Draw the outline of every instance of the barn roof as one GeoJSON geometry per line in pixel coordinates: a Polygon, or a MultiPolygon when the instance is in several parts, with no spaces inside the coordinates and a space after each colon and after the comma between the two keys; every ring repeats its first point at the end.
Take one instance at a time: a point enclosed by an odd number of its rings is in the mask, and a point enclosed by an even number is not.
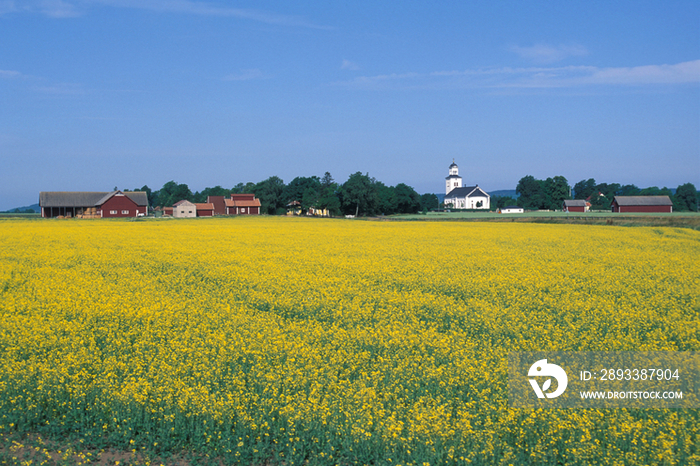
{"type": "Polygon", "coordinates": [[[255,199],[255,195],[250,193],[234,193],[230,195],[231,199],[236,201],[241,200],[251,200],[255,199]]]}
{"type": "Polygon", "coordinates": [[[670,198],[666,194],[661,196],[615,196],[613,201],[617,203],[617,205],[622,206],[672,206],[673,204],[670,198]]]}
{"type": "Polygon", "coordinates": [[[586,207],[587,204],[585,200],[564,200],[563,202],[565,206],[570,207],[586,207]]]}
{"type": "Polygon", "coordinates": [[[214,204],[212,203],[195,203],[197,210],[214,210],[214,204]]]}
{"type": "Polygon", "coordinates": [[[260,200],[256,198],[251,200],[240,200],[226,199],[224,204],[228,207],[257,207],[261,206],[260,200]]]}
{"type": "MultiPolygon", "coordinates": [[[[41,207],[78,207],[99,206],[103,204],[113,196],[122,191],[115,191],[111,192],[40,192],[40,201],[39,203],[41,207]]],[[[143,206],[148,205],[148,200],[147,193],[142,191],[136,191],[134,192],[127,192],[123,193],[138,205],[143,206]]]]}
{"type": "Polygon", "coordinates": [[[147,192],[143,191],[130,191],[122,193],[127,196],[139,206],[144,206],[148,205],[148,197],[147,192]]]}

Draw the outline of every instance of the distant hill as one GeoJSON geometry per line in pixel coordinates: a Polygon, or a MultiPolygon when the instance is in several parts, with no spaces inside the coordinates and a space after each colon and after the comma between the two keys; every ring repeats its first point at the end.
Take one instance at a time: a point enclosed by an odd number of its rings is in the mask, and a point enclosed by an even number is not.
{"type": "Polygon", "coordinates": [[[487,193],[491,196],[509,196],[513,198],[517,199],[518,195],[515,190],[497,190],[495,191],[490,191],[487,193]]]}
{"type": "Polygon", "coordinates": [[[39,204],[37,204],[39,203],[28,206],[9,209],[4,213],[11,213],[18,212],[22,213],[27,211],[28,210],[33,210],[34,213],[39,213],[41,212],[39,204]]]}

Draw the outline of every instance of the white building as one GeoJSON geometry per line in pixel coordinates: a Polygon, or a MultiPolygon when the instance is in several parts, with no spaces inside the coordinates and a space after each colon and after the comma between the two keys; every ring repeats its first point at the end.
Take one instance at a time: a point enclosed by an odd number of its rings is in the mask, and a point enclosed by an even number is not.
{"type": "Polygon", "coordinates": [[[474,186],[462,186],[462,178],[459,174],[458,166],[453,162],[449,168],[449,174],[446,178],[446,195],[444,199],[445,207],[450,207],[460,209],[490,209],[490,195],[481,189],[478,185],[474,186]]]}
{"type": "Polygon", "coordinates": [[[173,217],[178,217],[182,218],[185,217],[189,217],[193,218],[197,216],[196,205],[186,200],[181,200],[173,205],[173,217]]]}
{"type": "Polygon", "coordinates": [[[516,206],[508,206],[501,209],[500,208],[500,213],[524,213],[524,209],[522,207],[516,206]]]}

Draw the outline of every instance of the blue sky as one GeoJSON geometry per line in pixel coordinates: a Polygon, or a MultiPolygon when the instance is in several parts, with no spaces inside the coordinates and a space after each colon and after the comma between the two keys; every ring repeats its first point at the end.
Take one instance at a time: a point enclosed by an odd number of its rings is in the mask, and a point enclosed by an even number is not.
{"type": "Polygon", "coordinates": [[[287,183],[297,176],[321,176],[328,170],[339,183],[356,171],[367,173],[388,185],[407,183],[420,192],[442,192],[449,164],[455,159],[466,184],[478,184],[486,190],[514,189],[519,179],[528,174],[542,179],[563,174],[572,185],[582,179],[671,188],[690,181],[700,188],[700,1],[568,1],[564,2],[388,1],[326,2],[151,0],[0,0],[0,210],[37,202],[39,191],[132,189],[147,184],[155,190],[170,180],[188,184],[193,191],[279,176],[287,183]]]}

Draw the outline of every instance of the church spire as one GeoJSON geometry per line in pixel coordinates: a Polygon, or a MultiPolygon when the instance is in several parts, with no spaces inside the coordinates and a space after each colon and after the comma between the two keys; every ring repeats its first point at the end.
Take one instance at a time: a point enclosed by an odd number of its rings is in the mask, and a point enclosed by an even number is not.
{"type": "Polygon", "coordinates": [[[462,187],[462,179],[459,175],[459,171],[458,167],[453,158],[453,163],[449,167],[449,174],[446,178],[446,194],[449,194],[453,189],[457,188],[462,187]]]}

